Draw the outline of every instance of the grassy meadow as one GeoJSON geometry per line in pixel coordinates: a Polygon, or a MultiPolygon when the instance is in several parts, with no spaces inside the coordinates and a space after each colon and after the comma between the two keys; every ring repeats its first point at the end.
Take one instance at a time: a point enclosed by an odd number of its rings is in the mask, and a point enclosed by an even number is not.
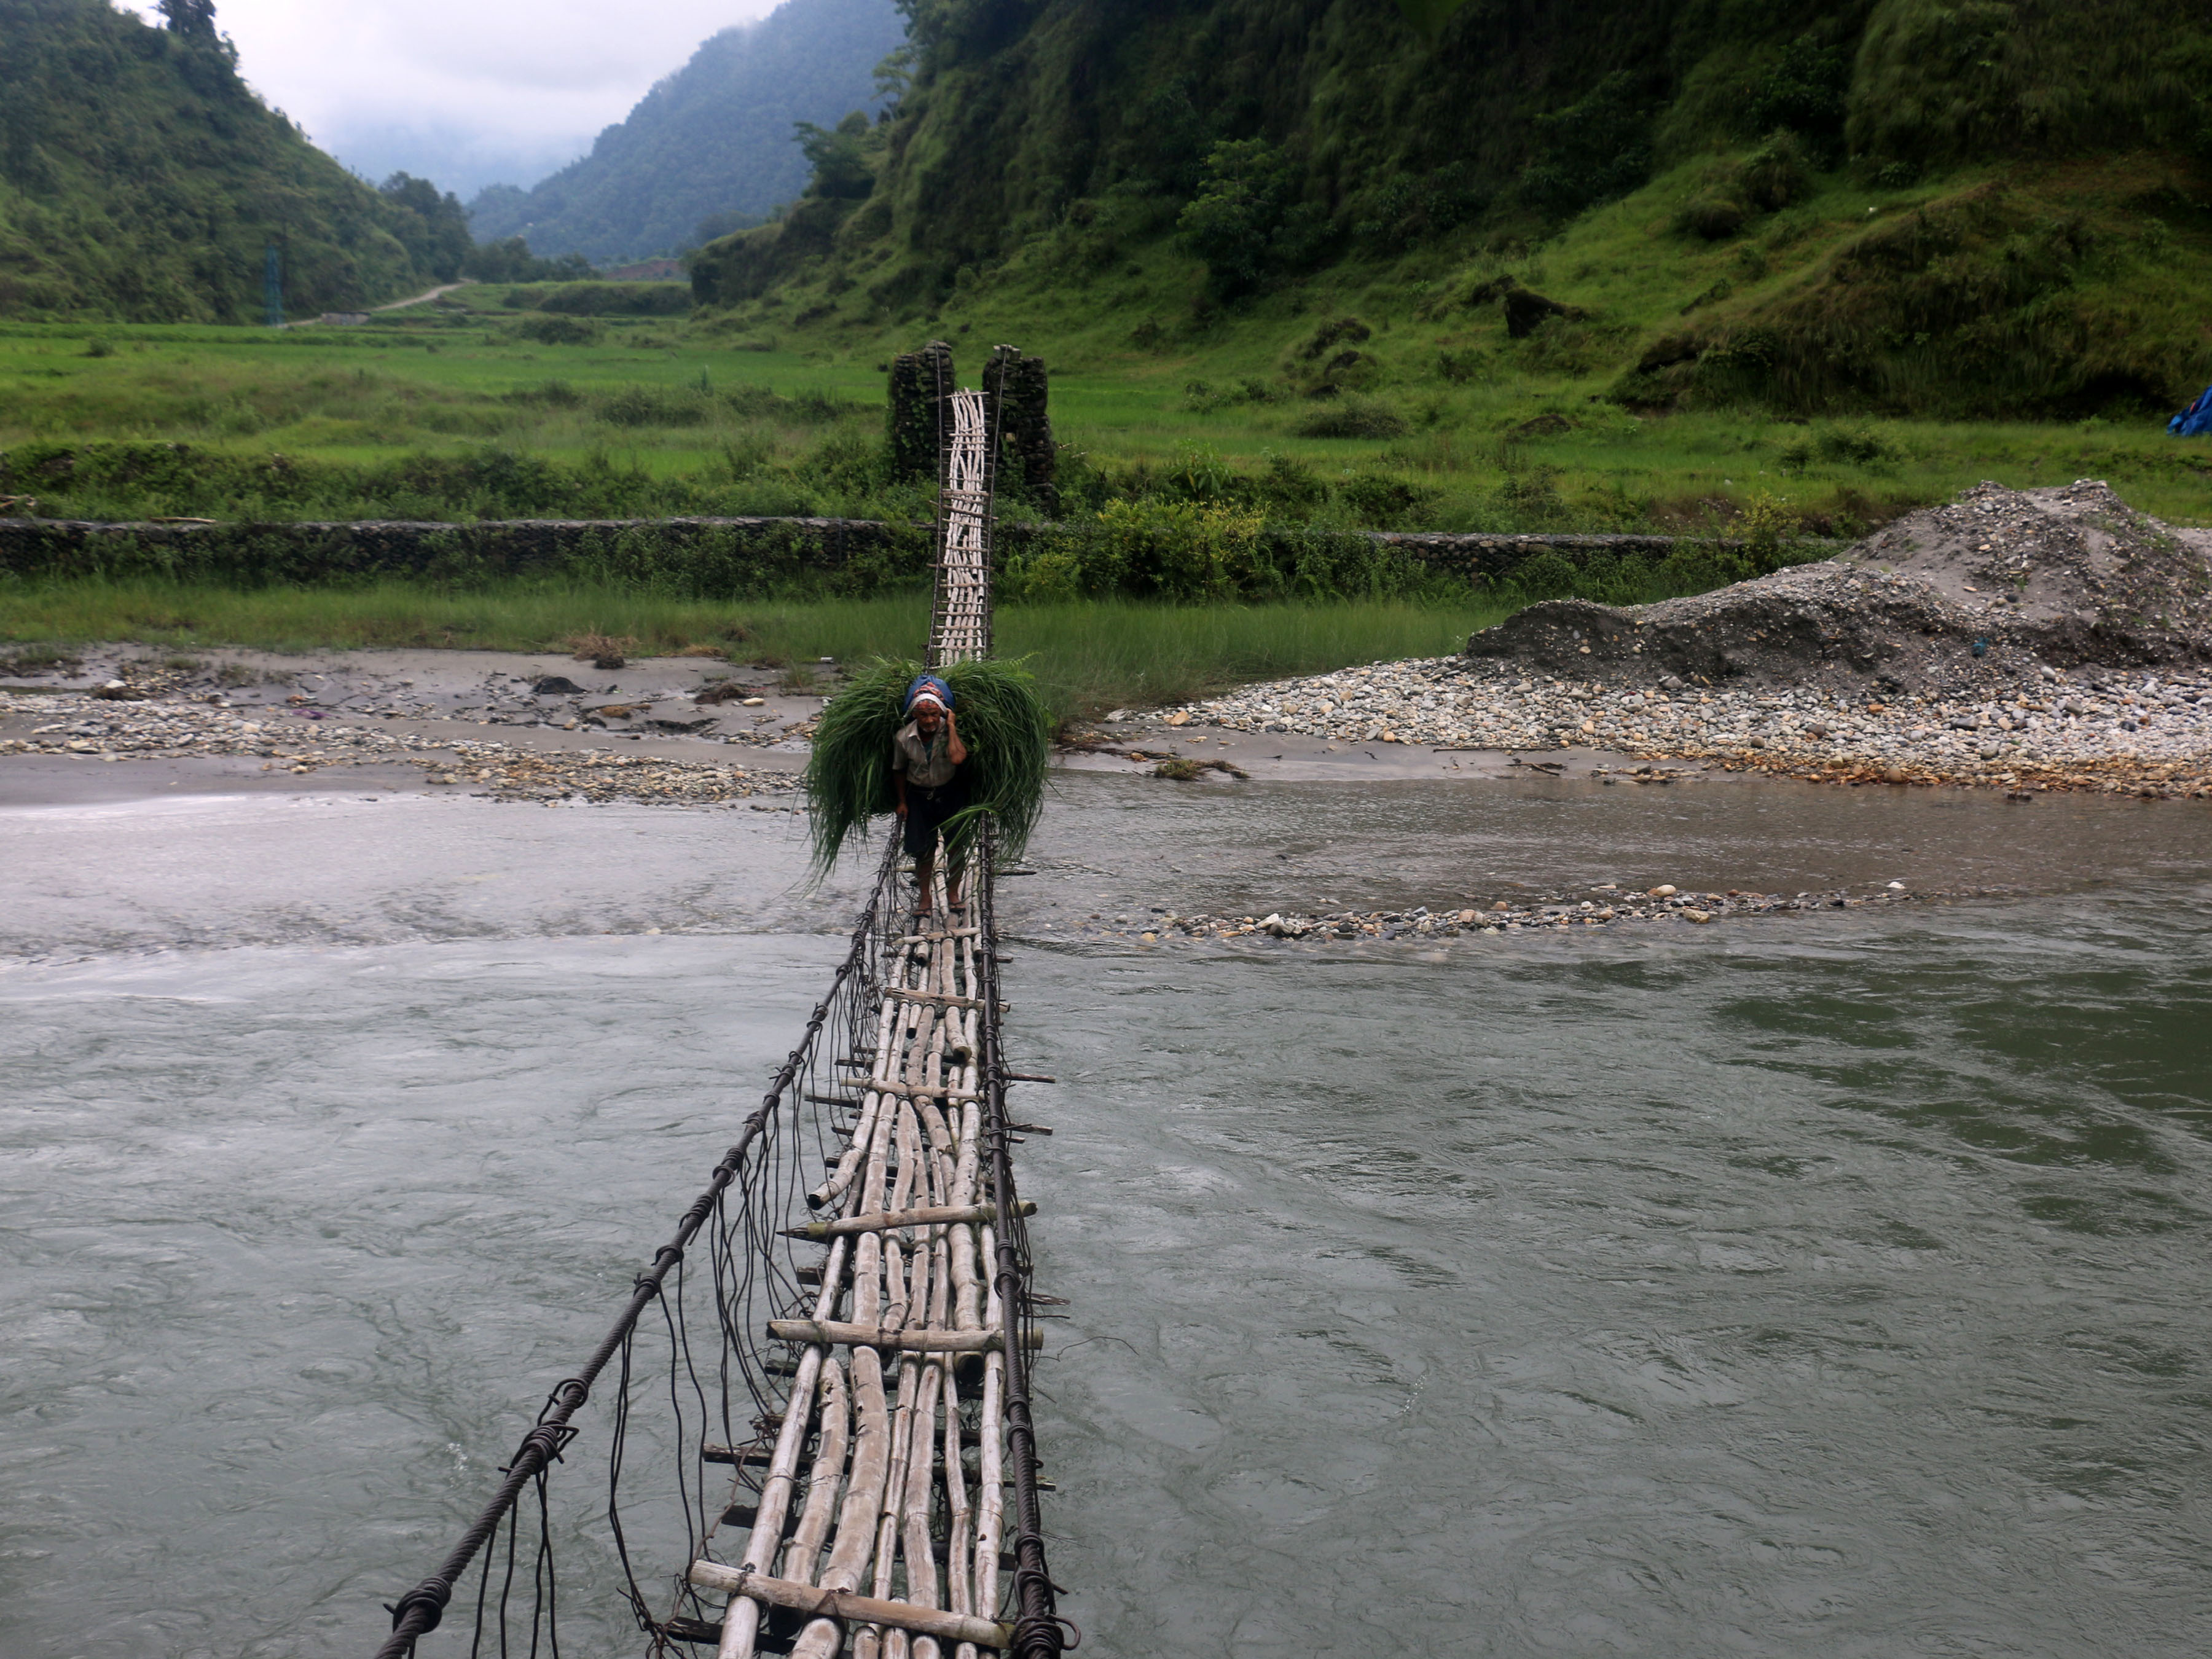
{"type": "MultiPolygon", "coordinates": [[[[1807,179],[1802,197],[1719,241],[1685,230],[1683,217],[1733,161],[1720,156],[1680,167],[1531,247],[1494,252],[1433,242],[1387,259],[1348,260],[1231,307],[1208,301],[1202,272],[1144,200],[1115,202],[1035,235],[1000,265],[968,273],[939,308],[894,321],[827,276],[732,308],[687,316],[566,315],[552,287],[480,284],[360,327],[285,330],[0,324],[0,490],[51,516],[256,518],[642,516],[677,513],[891,516],[926,513],[927,493],[884,477],[882,417],[889,356],[934,335],[949,339],[971,382],[991,342],[1011,339],[1050,362],[1065,512],[1088,514],[1115,498],[1244,499],[1278,519],[1337,528],[1711,531],[1759,502],[1819,533],[1848,535],[1988,477],[2019,487],[2103,477],[2143,508],[2182,525],[2212,523],[2212,447],[2166,437],[2163,407],[2133,368],[2057,419],[1937,418],[1926,386],[1881,406],[1838,393],[1814,416],[1747,404],[1646,409],[1620,395],[1656,339],[1820,301],[1851,322],[1833,270],[1880,235],[1996,188],[1972,174],[1881,189],[1840,173],[1807,179]],[[1571,308],[1518,340],[1496,304],[1468,299],[1507,280],[1571,308]],[[185,460],[94,465],[82,451],[106,441],[189,446],[185,460]]],[[[2117,342],[2179,341],[2163,363],[2176,386],[2212,376],[2196,267],[2212,236],[2183,213],[2145,233],[2140,204],[2173,186],[2157,165],[2111,161],[2005,185],[2008,214],[2070,215],[2095,248],[2065,288],[2069,330],[2089,316],[2117,342]],[[2133,218],[2099,229],[2098,204],[2130,204],[2133,218]]],[[[1891,374],[1941,378],[1947,343],[1939,335],[1891,374]]],[[[2034,340],[2017,341],[2021,408],[2033,408],[2034,340]]],[[[603,310],[664,301],[672,290],[625,298],[609,284],[603,310]]],[[[2027,258],[2014,236],[1988,258],[2027,258]]]]}

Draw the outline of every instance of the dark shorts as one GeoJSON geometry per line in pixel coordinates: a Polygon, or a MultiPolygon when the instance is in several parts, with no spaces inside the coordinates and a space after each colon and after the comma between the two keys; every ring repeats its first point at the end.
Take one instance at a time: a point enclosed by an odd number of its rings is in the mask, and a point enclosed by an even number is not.
{"type": "MultiPolygon", "coordinates": [[[[906,791],[908,811],[904,823],[903,848],[907,854],[918,859],[933,854],[940,830],[945,822],[969,804],[969,793],[964,780],[956,776],[951,782],[931,790],[909,784],[906,791]]],[[[955,860],[960,859],[966,850],[966,835],[948,839],[948,848],[955,860]]]]}

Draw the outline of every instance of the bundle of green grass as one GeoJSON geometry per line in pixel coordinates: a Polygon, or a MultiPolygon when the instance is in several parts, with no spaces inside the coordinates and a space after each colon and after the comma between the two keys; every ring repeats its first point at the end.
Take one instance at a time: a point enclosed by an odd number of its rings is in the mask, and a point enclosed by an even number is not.
{"type": "MultiPolygon", "coordinates": [[[[988,660],[960,663],[933,671],[951,690],[957,728],[969,754],[965,766],[971,805],[946,825],[949,834],[960,835],[987,812],[995,818],[998,850],[1002,860],[1018,860],[1041,811],[1052,721],[1034,677],[1014,661],[988,660]]],[[[893,736],[908,720],[904,702],[908,685],[925,670],[915,662],[879,660],[856,675],[826,706],[819,720],[806,776],[816,865],[826,872],[851,837],[864,833],[870,818],[896,811],[896,795],[891,767],[893,736]]]]}

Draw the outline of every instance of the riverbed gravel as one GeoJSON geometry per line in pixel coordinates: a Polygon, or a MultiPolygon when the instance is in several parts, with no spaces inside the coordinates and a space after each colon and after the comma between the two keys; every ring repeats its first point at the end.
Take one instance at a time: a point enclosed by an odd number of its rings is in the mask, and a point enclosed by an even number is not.
{"type": "Polygon", "coordinates": [[[1937,893],[1917,891],[1901,881],[1882,884],[1786,894],[1685,891],[1668,883],[1636,892],[1610,883],[1540,896],[1516,895],[1472,906],[1378,911],[1339,910],[1318,914],[1279,909],[1266,915],[1181,915],[1157,907],[1149,917],[1099,915],[1044,931],[1085,939],[1129,941],[1145,945],[1213,942],[1269,945],[1277,942],[1334,943],[1442,941],[1462,937],[1572,936],[1599,928],[1709,925],[1723,919],[1886,908],[1940,897],[1946,900],[1992,896],[2014,890],[1990,888],[1954,889],[1937,893]]]}
{"type": "Polygon", "coordinates": [[[119,681],[89,692],[0,693],[0,720],[43,716],[26,734],[0,738],[0,755],[76,756],[94,763],[213,757],[261,758],[261,770],[304,775],[368,766],[410,765],[422,769],[426,784],[519,800],[634,801],[652,804],[704,805],[793,795],[799,786],[792,775],[720,763],[611,754],[600,750],[546,749],[455,734],[427,735],[372,725],[306,703],[232,708],[203,693],[178,691],[150,676],[139,684],[119,681]]]}
{"type": "Polygon", "coordinates": [[[1886,699],[1814,689],[1642,688],[1593,678],[1559,678],[1519,673],[1494,663],[1451,657],[1382,664],[1256,686],[1177,711],[1176,726],[1210,725],[1246,732],[1297,733],[1349,746],[1393,744],[1530,753],[1583,748],[1611,750],[1647,761],[1698,760],[1722,767],[1844,783],[1975,784],[2029,791],[2087,789],[2165,796],[2212,795],[2212,676],[2198,671],[2063,671],[2048,667],[1967,698],[1911,695],[1886,699]]]}

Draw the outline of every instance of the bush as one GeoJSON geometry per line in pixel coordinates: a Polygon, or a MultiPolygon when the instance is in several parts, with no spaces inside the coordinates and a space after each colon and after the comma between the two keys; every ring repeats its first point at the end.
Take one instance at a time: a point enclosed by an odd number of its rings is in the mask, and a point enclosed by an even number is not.
{"type": "Polygon", "coordinates": [[[524,319],[517,326],[517,332],[524,338],[543,344],[591,344],[600,339],[603,331],[598,325],[586,319],[556,315],[539,315],[524,319]]]}
{"type": "Polygon", "coordinates": [[[692,307],[692,295],[688,283],[579,283],[564,285],[538,298],[536,308],[546,313],[577,316],[673,316],[687,314],[692,307]]]}
{"type": "Polygon", "coordinates": [[[1815,439],[1815,447],[1822,458],[1834,463],[1865,465],[1896,459],[1896,451],[1881,434],[1864,426],[1828,428],[1815,439]]]}
{"type": "Polygon", "coordinates": [[[1255,493],[1261,501],[1300,515],[1326,501],[1328,490],[1314,471],[1293,458],[1270,452],[1266,455],[1267,470],[1255,485],[1255,493]]]}
{"type": "Polygon", "coordinates": [[[1358,474],[1345,479],[1337,488],[1336,495],[1365,525],[1380,529],[1394,528],[1418,508],[1433,498],[1435,493],[1396,478],[1374,474],[1358,474]]]}
{"type": "Polygon", "coordinates": [[[1774,67],[1748,87],[1741,107],[1742,129],[1753,133],[1784,129],[1822,140],[1839,137],[1844,126],[1851,70],[1850,52],[1843,45],[1824,46],[1815,35],[1808,33],[1791,42],[1774,67]]]}
{"type": "Polygon", "coordinates": [[[696,426],[704,423],[709,412],[702,398],[695,392],[633,386],[601,398],[595,410],[597,418],[608,424],[628,428],[696,426]]]}
{"type": "Polygon", "coordinates": [[[1094,591],[1118,591],[1183,602],[1225,599],[1248,588],[1255,574],[1261,517],[1229,506],[1152,501],[1113,502],[1098,515],[1099,544],[1092,563],[1094,591]]]}
{"type": "Polygon", "coordinates": [[[1566,218],[1587,207],[1630,193],[1649,179],[1653,163],[1648,105],[1634,76],[1623,70],[1608,76],[1577,103],[1535,118],[1536,155],[1520,174],[1517,193],[1532,206],[1553,217],[1566,218]]]}
{"type": "Polygon", "coordinates": [[[1396,174],[1365,190],[1349,204],[1353,215],[1352,234],[1361,241],[1395,252],[1406,245],[1437,236],[1479,216],[1489,206],[1489,198],[1474,185],[1465,162],[1455,161],[1421,175],[1396,174]]]}
{"type": "Polygon", "coordinates": [[[1437,363],[1437,374],[1449,383],[1461,385],[1488,381],[1492,366],[1488,354],[1477,349],[1455,351],[1448,350],[1439,353],[1437,363]]]}
{"type": "Polygon", "coordinates": [[[1742,204],[1728,195],[1708,192],[1695,197],[1682,208],[1680,217],[1682,227],[1711,242],[1723,240],[1738,233],[1750,216],[1742,204]]]}
{"type": "Polygon", "coordinates": [[[1302,419],[1293,429],[1295,435],[1310,438],[1334,439],[1348,438],[1383,439],[1402,436],[1411,428],[1404,416],[1387,404],[1349,396],[1316,410],[1302,419]]]}
{"type": "Polygon", "coordinates": [[[518,236],[471,248],[461,260],[461,274],[478,282],[507,283],[547,282],[574,282],[593,278],[598,273],[581,255],[571,254],[558,259],[540,259],[532,255],[524,238],[518,236]]]}
{"type": "Polygon", "coordinates": [[[1325,224],[1316,209],[1297,202],[1297,181],[1289,161],[1265,140],[1255,138],[1218,143],[1208,155],[1197,195],[1180,213],[1176,222],[1182,246],[1207,266],[1209,294],[1217,300],[1232,299],[1257,290],[1273,276],[1307,263],[1317,250],[1325,224]]]}

